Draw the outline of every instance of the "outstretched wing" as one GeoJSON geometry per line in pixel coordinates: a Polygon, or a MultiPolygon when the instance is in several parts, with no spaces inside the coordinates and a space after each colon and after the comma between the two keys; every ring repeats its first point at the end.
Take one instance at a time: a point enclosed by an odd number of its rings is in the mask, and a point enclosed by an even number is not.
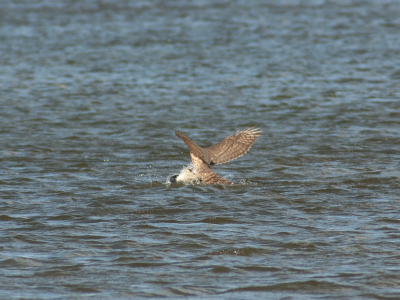
{"type": "Polygon", "coordinates": [[[260,135],[261,131],[257,128],[251,127],[241,131],[237,131],[235,135],[230,135],[220,142],[209,147],[204,149],[210,158],[212,163],[217,164],[221,164],[237,158],[245,154],[252,146],[256,140],[260,135]]]}
{"type": "Polygon", "coordinates": [[[188,137],[181,132],[177,131],[175,133],[177,137],[178,137],[186,143],[189,148],[191,153],[195,156],[199,158],[204,162],[207,164],[211,164],[211,160],[209,154],[204,149],[199,146],[188,137]]]}

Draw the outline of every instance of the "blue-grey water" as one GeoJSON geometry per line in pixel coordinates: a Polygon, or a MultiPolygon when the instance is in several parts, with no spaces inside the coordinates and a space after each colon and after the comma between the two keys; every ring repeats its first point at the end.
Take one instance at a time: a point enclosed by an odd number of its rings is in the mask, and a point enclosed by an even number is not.
{"type": "Polygon", "coordinates": [[[23,0],[0,2],[0,299],[131,299],[135,298],[248,299],[400,299],[400,2],[396,0],[358,0],[200,1],[23,0]],[[187,146],[173,134],[179,129],[204,147],[248,126],[257,126],[264,132],[247,154],[235,161],[212,168],[216,173],[234,182],[233,186],[215,186],[168,184],[166,180],[190,163],[187,146]]]}

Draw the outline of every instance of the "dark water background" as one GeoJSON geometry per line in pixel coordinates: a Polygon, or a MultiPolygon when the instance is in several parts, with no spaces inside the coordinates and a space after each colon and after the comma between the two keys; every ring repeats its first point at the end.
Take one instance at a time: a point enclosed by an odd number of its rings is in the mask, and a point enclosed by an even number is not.
{"type": "Polygon", "coordinates": [[[127,299],[143,297],[249,299],[400,299],[400,191],[399,187],[400,143],[400,2],[396,0],[356,1],[239,1],[116,1],[106,0],[62,1],[0,1],[0,299],[127,299]],[[249,153],[240,159],[214,168],[215,172],[237,183],[233,186],[167,185],[167,177],[177,173],[190,162],[187,148],[173,133],[180,129],[204,147],[249,125],[259,126],[263,133],[249,153]]]}

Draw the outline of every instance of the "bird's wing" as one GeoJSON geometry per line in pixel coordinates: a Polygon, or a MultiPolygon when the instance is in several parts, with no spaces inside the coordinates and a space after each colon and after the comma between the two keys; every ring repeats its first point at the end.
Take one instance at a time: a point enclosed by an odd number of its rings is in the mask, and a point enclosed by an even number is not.
{"type": "Polygon", "coordinates": [[[233,182],[231,182],[221,177],[215,173],[211,171],[211,170],[208,166],[204,164],[204,168],[201,169],[201,172],[200,172],[196,175],[200,178],[201,182],[208,184],[233,184],[233,182]]]}
{"type": "Polygon", "coordinates": [[[211,164],[211,160],[209,154],[204,149],[199,146],[188,137],[184,134],[182,132],[176,131],[175,133],[177,137],[184,141],[189,148],[191,153],[195,156],[199,158],[207,164],[211,164]]]}
{"type": "Polygon", "coordinates": [[[209,147],[204,149],[210,158],[212,163],[217,164],[221,164],[237,158],[243,155],[251,148],[255,141],[260,135],[261,131],[257,128],[251,127],[241,131],[237,131],[235,135],[230,135],[220,142],[209,147]]]}

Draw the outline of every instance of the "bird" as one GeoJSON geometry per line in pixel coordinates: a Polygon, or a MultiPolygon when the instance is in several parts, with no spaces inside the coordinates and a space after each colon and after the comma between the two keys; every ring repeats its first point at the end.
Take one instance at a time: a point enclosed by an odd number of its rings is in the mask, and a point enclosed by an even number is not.
{"type": "Polygon", "coordinates": [[[238,158],[247,153],[255,142],[257,138],[261,135],[261,131],[253,126],[242,130],[238,130],[234,135],[230,135],[218,143],[203,149],[182,132],[178,131],[175,132],[176,136],[185,142],[189,149],[192,162],[192,170],[186,169],[179,175],[170,176],[170,182],[193,180],[197,180],[208,185],[209,184],[232,184],[234,183],[219,176],[210,169],[211,166],[228,162],[234,159],[238,158]]]}

